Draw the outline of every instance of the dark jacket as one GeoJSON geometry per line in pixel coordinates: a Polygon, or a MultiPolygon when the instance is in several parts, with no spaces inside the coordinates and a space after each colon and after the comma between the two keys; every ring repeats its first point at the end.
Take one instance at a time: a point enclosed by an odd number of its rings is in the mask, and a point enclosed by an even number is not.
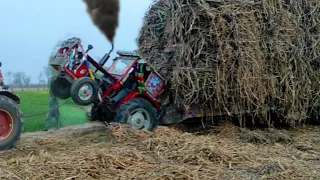
{"type": "Polygon", "coordinates": [[[125,88],[126,89],[131,90],[136,88],[137,87],[137,83],[135,79],[132,79],[128,78],[123,84],[123,85],[125,88]]]}

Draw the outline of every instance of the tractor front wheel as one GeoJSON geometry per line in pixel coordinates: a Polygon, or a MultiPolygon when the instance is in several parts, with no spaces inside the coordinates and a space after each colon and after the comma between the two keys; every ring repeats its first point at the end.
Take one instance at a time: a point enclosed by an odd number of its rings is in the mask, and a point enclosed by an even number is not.
{"type": "Polygon", "coordinates": [[[5,96],[0,95],[0,151],[7,150],[8,150],[12,148],[17,144],[20,139],[22,131],[23,131],[23,121],[22,114],[19,108],[15,102],[11,99],[5,96]]]}
{"type": "Polygon", "coordinates": [[[72,84],[70,91],[71,97],[76,104],[85,106],[90,104],[94,102],[97,98],[98,94],[98,85],[95,80],[90,79],[92,78],[85,77],[84,78],[76,79],[72,84]]]}
{"type": "Polygon", "coordinates": [[[53,77],[51,80],[50,85],[50,89],[52,94],[56,97],[62,99],[66,99],[70,97],[70,92],[71,84],[67,79],[58,77],[53,77]]]}
{"type": "Polygon", "coordinates": [[[147,130],[152,131],[156,128],[157,124],[156,111],[155,109],[150,102],[145,99],[141,98],[135,98],[133,99],[128,101],[121,105],[119,109],[117,110],[115,119],[116,123],[127,124],[139,130],[147,130]]]}

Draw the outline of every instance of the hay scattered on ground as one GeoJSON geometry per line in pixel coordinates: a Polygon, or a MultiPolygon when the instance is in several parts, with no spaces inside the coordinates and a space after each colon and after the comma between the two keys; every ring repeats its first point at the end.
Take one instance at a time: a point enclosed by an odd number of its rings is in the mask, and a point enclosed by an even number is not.
{"type": "Polygon", "coordinates": [[[194,109],[207,108],[212,112],[238,116],[243,126],[245,118],[240,115],[249,112],[260,119],[262,123],[271,124],[273,120],[286,120],[285,122],[293,126],[305,121],[308,116],[308,107],[320,102],[320,0],[258,0],[254,1],[240,0],[171,0],[156,2],[146,14],[144,25],[138,38],[139,48],[143,57],[147,59],[168,81],[171,86],[171,91],[176,105],[180,107],[187,105],[194,109]],[[270,119],[270,112],[278,116],[270,119]]]}
{"type": "MultiPolygon", "coordinates": [[[[24,137],[17,148],[7,152],[0,153],[0,179],[116,179],[227,179],[320,179],[320,129],[316,127],[301,128],[290,133],[284,132],[292,141],[286,141],[270,142],[266,141],[257,143],[239,137],[249,133],[228,123],[215,128],[215,132],[204,135],[197,135],[193,133],[185,133],[178,129],[166,127],[159,127],[155,133],[134,130],[123,126],[111,126],[107,129],[72,132],[57,134],[24,137]]],[[[261,132],[269,135],[273,133],[261,132]]]]}

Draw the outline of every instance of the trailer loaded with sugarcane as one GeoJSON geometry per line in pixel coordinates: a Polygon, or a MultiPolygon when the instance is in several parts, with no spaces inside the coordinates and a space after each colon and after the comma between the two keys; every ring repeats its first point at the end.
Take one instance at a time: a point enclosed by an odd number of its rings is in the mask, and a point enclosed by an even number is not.
{"type": "MultiPolygon", "coordinates": [[[[320,85],[320,19],[320,2],[316,0],[288,1],[248,1],[244,0],[234,1],[230,0],[218,1],[194,1],[178,0],[176,1],[156,1],[151,7],[145,16],[144,23],[138,38],[139,54],[120,52],[110,68],[103,68],[104,63],[110,57],[110,53],[97,62],[86,53],[79,44],[80,40],[76,38],[62,46],[57,55],[61,62],[55,62],[51,64],[60,74],[52,84],[65,84],[58,89],[65,92],[59,96],[65,98],[72,97],[75,102],[82,105],[93,104],[92,108],[91,117],[101,119],[132,124],[140,129],[141,125],[137,119],[150,119],[144,129],[153,129],[154,125],[149,124],[175,124],[194,117],[211,117],[217,115],[225,115],[239,119],[240,124],[245,125],[247,114],[270,126],[275,122],[280,121],[292,126],[302,123],[311,118],[319,119],[320,85]],[[128,90],[124,86],[128,82],[133,71],[138,82],[136,87],[128,90]],[[136,109],[143,109],[149,113],[140,112],[135,116],[136,109]],[[121,93],[120,101],[114,101],[115,97],[121,93]],[[133,116],[134,122],[129,122],[133,116]]],[[[102,32],[104,27],[99,27],[102,32]]]]}

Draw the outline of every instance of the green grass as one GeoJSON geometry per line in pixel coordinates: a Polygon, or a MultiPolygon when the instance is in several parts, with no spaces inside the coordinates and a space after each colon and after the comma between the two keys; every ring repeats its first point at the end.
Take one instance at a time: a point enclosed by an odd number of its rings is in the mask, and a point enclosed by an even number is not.
{"type": "MultiPolygon", "coordinates": [[[[21,109],[24,114],[25,125],[24,126],[25,132],[31,132],[41,130],[44,126],[46,118],[46,113],[48,109],[48,91],[18,91],[16,92],[21,99],[21,104],[19,105],[21,109]]],[[[60,123],[62,127],[73,125],[81,124],[86,123],[87,119],[85,111],[79,106],[77,106],[70,98],[66,100],[59,100],[60,108],[59,106],[60,116],[60,123]]],[[[55,128],[55,119],[52,119],[50,127],[55,128]]]]}

